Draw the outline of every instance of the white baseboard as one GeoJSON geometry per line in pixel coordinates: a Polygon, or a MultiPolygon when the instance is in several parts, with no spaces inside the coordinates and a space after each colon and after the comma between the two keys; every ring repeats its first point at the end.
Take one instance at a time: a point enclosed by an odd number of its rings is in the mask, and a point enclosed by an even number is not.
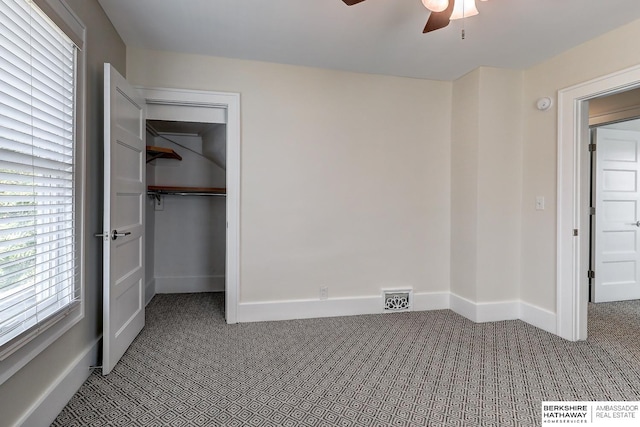
{"type": "Polygon", "coordinates": [[[509,320],[515,320],[519,318],[520,308],[520,301],[507,301],[503,302],[477,303],[477,318],[476,322],[480,323],[509,320]]]}
{"type": "Polygon", "coordinates": [[[18,422],[17,426],[32,427],[45,427],[50,425],[88,377],[90,374],[90,366],[95,363],[98,357],[98,347],[101,337],[99,337],[78,356],[69,366],[65,371],[61,373],[51,385],[31,407],[18,422]]]}
{"type": "Polygon", "coordinates": [[[474,322],[479,323],[519,319],[520,311],[520,301],[488,302],[490,303],[475,303],[458,295],[451,293],[450,298],[450,306],[451,310],[474,322]]]}
{"type": "Polygon", "coordinates": [[[413,298],[413,302],[412,311],[424,311],[448,309],[450,308],[450,292],[441,292],[439,293],[414,293],[413,298]]]}
{"type": "MultiPolygon", "coordinates": [[[[240,303],[238,307],[238,322],[251,322],[285,320],[356,315],[384,313],[382,296],[371,296],[369,297],[335,298],[324,300],[297,300],[248,303],[240,303]]],[[[448,308],[449,293],[414,293],[414,303],[413,310],[423,311],[448,308]]]]}
{"type": "Polygon", "coordinates": [[[147,282],[145,288],[145,306],[148,305],[152,298],[155,296],[156,292],[156,283],[155,278],[153,278],[147,282]]]}
{"type": "MultiPolygon", "coordinates": [[[[476,303],[453,293],[445,292],[438,293],[414,293],[412,311],[424,311],[444,309],[449,309],[474,322],[479,323],[520,319],[525,322],[551,333],[556,334],[556,314],[518,300],[511,301],[484,303],[476,303]]],[[[255,322],[358,315],[383,313],[382,302],[379,296],[369,297],[339,298],[324,300],[295,300],[240,303],[238,307],[238,322],[255,322]]]]}
{"type": "Polygon", "coordinates": [[[450,309],[456,313],[474,322],[477,322],[476,307],[476,303],[469,300],[453,293],[450,293],[450,309]]]}
{"type": "Polygon", "coordinates": [[[211,292],[221,292],[225,291],[225,276],[188,276],[184,277],[155,277],[155,292],[159,294],[176,293],[188,293],[211,292]]]}
{"type": "Polygon", "coordinates": [[[553,334],[557,334],[557,317],[555,313],[549,311],[533,305],[521,301],[520,306],[520,313],[519,317],[522,321],[553,334]]]}
{"type": "Polygon", "coordinates": [[[382,303],[380,297],[361,297],[359,298],[347,298],[320,300],[298,300],[243,303],[238,304],[237,318],[238,322],[252,322],[286,320],[341,316],[382,313],[382,303]]]}

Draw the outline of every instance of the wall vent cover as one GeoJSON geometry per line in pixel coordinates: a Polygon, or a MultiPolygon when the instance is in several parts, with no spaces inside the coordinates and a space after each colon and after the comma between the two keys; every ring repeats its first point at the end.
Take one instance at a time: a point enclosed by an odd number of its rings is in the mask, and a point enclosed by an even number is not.
{"type": "Polygon", "coordinates": [[[412,299],[412,290],[385,290],[383,293],[384,312],[389,312],[408,311],[411,309],[412,299]]]}

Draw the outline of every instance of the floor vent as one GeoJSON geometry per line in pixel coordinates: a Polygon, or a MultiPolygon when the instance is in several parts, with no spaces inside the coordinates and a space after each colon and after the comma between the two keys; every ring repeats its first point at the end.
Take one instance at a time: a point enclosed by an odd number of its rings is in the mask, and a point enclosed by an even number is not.
{"type": "Polygon", "coordinates": [[[412,290],[388,290],[383,292],[384,311],[389,312],[408,311],[411,309],[412,297],[412,290]]]}

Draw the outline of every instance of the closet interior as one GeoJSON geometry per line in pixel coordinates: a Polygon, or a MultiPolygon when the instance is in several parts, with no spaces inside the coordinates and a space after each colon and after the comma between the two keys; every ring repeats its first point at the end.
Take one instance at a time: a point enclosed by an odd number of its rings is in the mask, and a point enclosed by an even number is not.
{"type": "Polygon", "coordinates": [[[146,286],[145,297],[147,302],[157,293],[225,292],[226,234],[226,123],[198,122],[148,119],[146,123],[147,131],[147,166],[146,170],[147,194],[145,233],[146,237],[145,258],[146,286]]]}

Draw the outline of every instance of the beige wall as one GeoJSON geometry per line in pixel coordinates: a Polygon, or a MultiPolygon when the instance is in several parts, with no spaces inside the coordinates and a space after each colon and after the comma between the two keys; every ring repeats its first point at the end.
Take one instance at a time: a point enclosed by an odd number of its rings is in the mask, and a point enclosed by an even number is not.
{"type": "Polygon", "coordinates": [[[525,302],[555,312],[556,307],[556,199],[557,137],[557,111],[555,107],[543,113],[535,108],[536,99],[545,96],[556,98],[558,90],[633,66],[640,64],[640,50],[634,48],[630,41],[640,39],[640,21],[636,21],[568,51],[525,71],[524,86],[524,143],[522,225],[522,247],[521,296],[525,302]],[[535,196],[545,196],[547,202],[546,211],[535,211],[535,196]]]}
{"type": "Polygon", "coordinates": [[[522,123],[521,117],[522,91],[522,72],[518,71],[481,67],[454,82],[452,118],[452,215],[451,292],[476,303],[517,300],[520,269],[520,209],[521,205],[522,123]]]}
{"type": "Polygon", "coordinates": [[[329,287],[329,297],[343,297],[379,295],[381,288],[411,286],[415,292],[447,291],[449,286],[450,160],[450,139],[451,83],[350,73],[301,67],[128,48],[128,78],[136,85],[236,92],[241,94],[242,145],[241,150],[241,302],[308,299],[317,299],[321,285],[329,287]]]}
{"type": "Polygon", "coordinates": [[[478,198],[478,276],[477,303],[517,300],[519,296],[521,228],[520,215],[522,196],[522,95],[523,75],[522,71],[482,67],[480,73],[479,147],[478,198]]]}
{"type": "MultiPolygon", "coordinates": [[[[101,239],[88,238],[86,249],[85,318],[28,364],[0,386],[0,425],[13,425],[37,400],[54,382],[102,333],[101,286],[101,239]]],[[[87,27],[87,89],[86,93],[87,111],[86,140],[87,164],[87,200],[86,230],[89,236],[101,228],[102,218],[102,121],[103,61],[111,62],[122,74],[126,71],[125,63],[126,59],[125,46],[96,0],[67,0],[67,2],[87,27]]],[[[14,356],[20,357],[19,351],[14,356]]]]}
{"type": "Polygon", "coordinates": [[[477,282],[478,208],[478,156],[479,148],[480,70],[478,69],[454,81],[453,90],[451,157],[451,201],[451,292],[461,297],[472,301],[476,300],[477,282]]]}

